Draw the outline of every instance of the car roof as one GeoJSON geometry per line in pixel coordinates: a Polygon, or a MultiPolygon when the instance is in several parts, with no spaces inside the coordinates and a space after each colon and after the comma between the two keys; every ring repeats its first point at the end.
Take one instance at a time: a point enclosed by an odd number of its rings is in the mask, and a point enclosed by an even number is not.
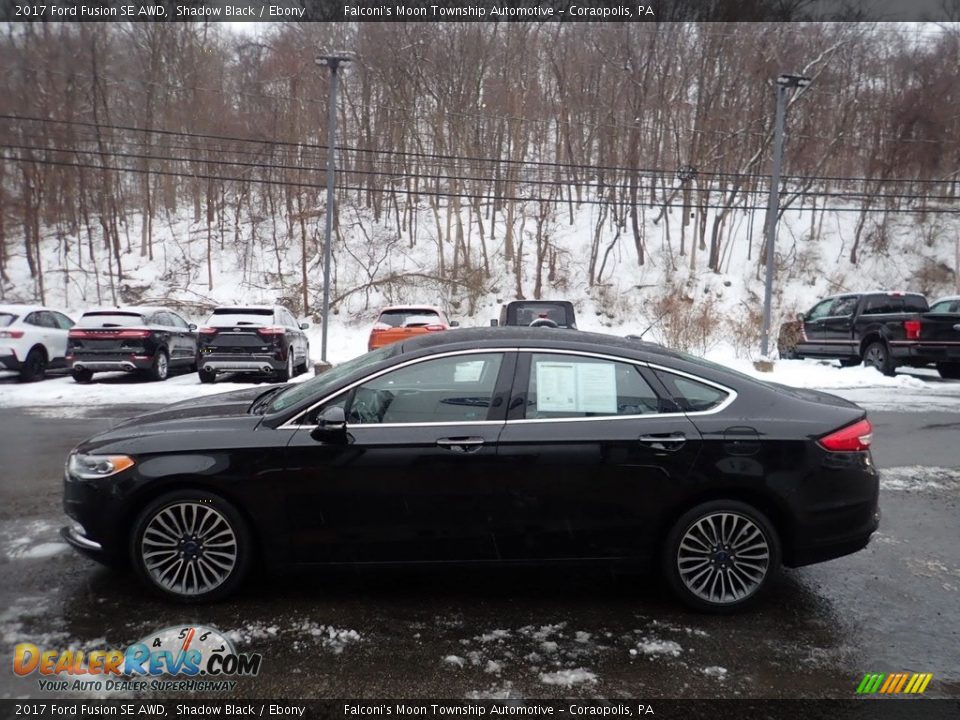
{"type": "Polygon", "coordinates": [[[561,328],[537,328],[510,326],[461,328],[453,332],[442,332],[416,336],[402,343],[402,353],[408,353],[446,346],[453,350],[463,346],[475,348],[514,346],[519,347],[539,347],[577,350],[589,352],[607,352],[627,351],[635,356],[665,356],[682,359],[681,355],[670,349],[656,344],[626,337],[561,328]]]}
{"type": "Polygon", "coordinates": [[[955,301],[960,300],[960,295],[949,295],[942,297],[938,298],[930,303],[930,306],[941,302],[950,301],[955,301]]]}
{"type": "Polygon", "coordinates": [[[281,306],[256,304],[244,304],[242,305],[238,304],[234,305],[218,306],[213,309],[213,312],[227,310],[268,310],[274,312],[281,306]]]}
{"type": "Polygon", "coordinates": [[[382,308],[379,312],[382,313],[388,311],[394,311],[398,310],[403,311],[415,311],[430,310],[439,313],[443,312],[440,307],[426,304],[408,304],[406,305],[393,305],[382,308]]]}
{"type": "Polygon", "coordinates": [[[44,306],[25,304],[4,304],[0,306],[0,312],[15,314],[23,314],[41,310],[52,310],[44,306]]]}
{"type": "Polygon", "coordinates": [[[122,306],[120,307],[104,307],[91,309],[84,312],[83,315],[94,314],[123,313],[139,315],[163,311],[164,312],[176,312],[167,307],[159,306],[122,306]]]}

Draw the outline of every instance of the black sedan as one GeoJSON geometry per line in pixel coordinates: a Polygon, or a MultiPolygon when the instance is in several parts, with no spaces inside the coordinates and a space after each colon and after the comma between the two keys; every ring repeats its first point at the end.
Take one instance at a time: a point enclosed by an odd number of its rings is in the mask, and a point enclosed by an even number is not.
{"type": "Polygon", "coordinates": [[[70,455],[65,476],[65,511],[74,521],[62,534],[74,547],[110,565],[130,561],[147,585],[172,600],[205,602],[234,592],[253,563],[287,567],[329,563],[599,561],[658,564],[676,595],[696,609],[728,611],[754,600],[783,564],[799,567],[863,549],[878,526],[878,475],[870,456],[871,427],[862,408],[830,394],[771,385],[683,354],[638,341],[573,331],[504,328],[430,334],[367,353],[302,384],[261,387],[179,403],[134,419],[85,441],[70,455]]]}

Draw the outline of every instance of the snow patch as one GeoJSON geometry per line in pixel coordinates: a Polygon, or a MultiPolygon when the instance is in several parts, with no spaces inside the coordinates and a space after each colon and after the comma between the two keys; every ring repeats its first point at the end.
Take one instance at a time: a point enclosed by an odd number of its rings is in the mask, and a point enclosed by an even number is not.
{"type": "Polygon", "coordinates": [[[460,668],[464,667],[467,661],[462,657],[454,655],[449,655],[443,658],[443,662],[460,668]]]}
{"type": "Polygon", "coordinates": [[[721,680],[726,679],[728,672],[726,668],[719,666],[710,666],[701,669],[702,674],[707,675],[705,676],[716,678],[721,680]]]}
{"type": "Polygon", "coordinates": [[[645,638],[638,643],[636,647],[630,650],[630,656],[636,656],[641,654],[651,657],[659,655],[663,655],[677,657],[682,653],[682,647],[677,643],[670,640],[664,640],[653,638],[645,638]]]}
{"type": "Polygon", "coordinates": [[[583,668],[578,668],[574,669],[568,669],[545,673],[539,673],[540,681],[545,684],[569,688],[576,684],[588,683],[592,684],[597,682],[597,677],[595,673],[583,668]]]}
{"type": "Polygon", "coordinates": [[[960,490],[960,470],[952,468],[916,466],[897,467],[880,469],[880,485],[883,490],[907,492],[918,492],[942,490],[960,490]]]}

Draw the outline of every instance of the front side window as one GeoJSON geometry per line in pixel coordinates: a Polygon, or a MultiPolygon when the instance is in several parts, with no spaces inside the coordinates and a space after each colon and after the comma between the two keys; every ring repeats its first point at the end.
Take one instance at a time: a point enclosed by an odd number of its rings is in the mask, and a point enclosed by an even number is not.
{"type": "Polygon", "coordinates": [[[836,301],[835,297],[820,302],[811,309],[807,315],[807,320],[814,320],[825,317],[827,316],[831,308],[836,301]]]}
{"type": "Polygon", "coordinates": [[[392,371],[361,385],[353,390],[347,402],[347,420],[349,424],[441,423],[460,423],[486,420],[503,358],[502,353],[480,353],[433,359],[392,371]]]}
{"type": "Polygon", "coordinates": [[[560,354],[534,353],[531,358],[530,374],[528,382],[525,418],[531,419],[585,418],[589,417],[654,414],[660,411],[659,398],[640,373],[639,368],[633,364],[588,357],[560,354]]]}
{"type": "Polygon", "coordinates": [[[835,317],[846,317],[850,316],[855,312],[859,298],[854,296],[855,297],[849,297],[839,298],[830,309],[830,316],[835,317]]]}

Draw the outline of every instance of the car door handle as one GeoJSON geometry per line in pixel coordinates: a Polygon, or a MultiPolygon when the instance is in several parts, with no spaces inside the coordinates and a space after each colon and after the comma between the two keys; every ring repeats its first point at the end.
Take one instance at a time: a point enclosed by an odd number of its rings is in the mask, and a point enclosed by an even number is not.
{"type": "Polygon", "coordinates": [[[641,444],[645,445],[657,450],[669,452],[674,452],[682,448],[687,439],[684,433],[671,433],[669,434],[657,434],[643,435],[638,439],[641,444]]]}
{"type": "Polygon", "coordinates": [[[464,453],[471,453],[476,452],[481,449],[485,442],[483,438],[475,437],[453,437],[449,438],[441,438],[436,441],[437,446],[453,452],[464,453]]]}

